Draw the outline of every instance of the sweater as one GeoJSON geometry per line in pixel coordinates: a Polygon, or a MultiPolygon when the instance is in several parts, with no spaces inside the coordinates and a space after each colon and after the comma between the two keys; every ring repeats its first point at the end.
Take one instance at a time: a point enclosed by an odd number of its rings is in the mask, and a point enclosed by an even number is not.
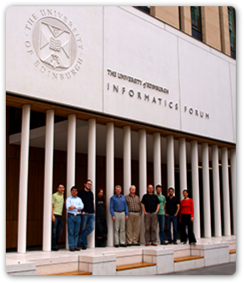
{"type": "Polygon", "coordinates": [[[188,200],[181,200],[180,205],[180,218],[182,214],[190,214],[192,218],[194,215],[194,207],[193,200],[190,198],[186,199],[188,200]]]}
{"type": "Polygon", "coordinates": [[[83,212],[90,213],[94,213],[94,199],[93,192],[90,191],[90,189],[87,193],[84,189],[78,192],[78,195],[81,199],[84,204],[84,207],[83,212]]]}

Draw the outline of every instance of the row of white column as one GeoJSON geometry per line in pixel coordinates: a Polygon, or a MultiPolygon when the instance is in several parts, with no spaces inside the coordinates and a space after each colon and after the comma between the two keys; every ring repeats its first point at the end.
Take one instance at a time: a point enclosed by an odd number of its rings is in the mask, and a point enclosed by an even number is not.
{"type": "MultiPolygon", "coordinates": [[[[30,112],[31,108],[30,105],[24,105],[22,111],[21,151],[20,162],[19,205],[18,234],[18,253],[26,253],[27,209],[28,182],[29,138],[30,112]]],[[[50,109],[46,113],[45,165],[44,174],[44,199],[43,222],[43,251],[51,251],[51,222],[52,200],[54,136],[54,110],[50,109]]],[[[109,208],[110,198],[114,193],[114,122],[109,122],[106,126],[106,192],[108,235],[107,246],[113,246],[113,222],[110,215],[109,208]]],[[[71,113],[68,117],[67,142],[67,172],[66,197],[70,197],[70,189],[75,183],[76,145],[76,115],[71,113]]],[[[209,147],[208,143],[202,143],[202,149],[204,224],[204,237],[211,237],[211,215],[209,171],[209,147]]],[[[200,214],[198,144],[196,140],[192,140],[191,145],[192,190],[195,210],[194,223],[194,231],[197,239],[201,237],[200,222],[200,214]]],[[[222,236],[221,223],[221,207],[219,173],[219,166],[218,145],[212,145],[213,190],[214,204],[214,216],[215,236],[222,236]]],[[[221,147],[221,153],[222,169],[224,225],[224,235],[229,236],[231,232],[230,195],[229,190],[228,153],[227,147],[221,147]]],[[[94,192],[96,187],[96,120],[91,118],[88,122],[88,174],[87,178],[92,180],[94,192]]],[[[147,137],[145,129],[140,129],[139,134],[139,193],[141,197],[146,193],[147,183],[147,137]]],[[[124,187],[127,191],[131,184],[131,127],[126,125],[123,129],[124,133],[123,144],[123,177],[124,187]]],[[[154,175],[154,184],[162,184],[161,163],[161,137],[159,132],[153,133],[153,153],[154,175]]],[[[167,146],[167,187],[175,187],[174,156],[174,139],[173,135],[166,136],[167,146]]],[[[179,147],[180,185],[180,192],[187,188],[187,165],[186,142],[185,138],[179,138],[179,147]]],[[[230,150],[232,191],[233,223],[234,234],[236,234],[236,216],[235,212],[236,202],[236,150],[230,150]]],[[[95,247],[94,230],[88,240],[88,247],[95,247]]],[[[141,235],[144,235],[144,226],[142,221],[141,235]]],[[[68,250],[68,237],[66,237],[66,247],[68,250]]]]}

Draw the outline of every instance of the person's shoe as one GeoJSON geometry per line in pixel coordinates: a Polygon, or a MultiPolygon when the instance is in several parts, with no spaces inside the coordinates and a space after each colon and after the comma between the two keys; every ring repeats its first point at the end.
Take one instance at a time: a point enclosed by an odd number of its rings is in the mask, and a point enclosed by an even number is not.
{"type": "Polygon", "coordinates": [[[168,245],[174,244],[172,242],[168,242],[168,245]]]}
{"type": "Polygon", "coordinates": [[[82,246],[82,250],[86,250],[88,248],[86,246],[82,246]]]}
{"type": "Polygon", "coordinates": [[[59,250],[57,246],[55,247],[54,248],[53,246],[52,251],[58,251],[59,250]]]}
{"type": "Polygon", "coordinates": [[[120,246],[117,244],[115,244],[115,248],[118,248],[120,246]]]}
{"type": "Polygon", "coordinates": [[[146,243],[145,246],[149,246],[149,243],[146,243]]]}
{"type": "Polygon", "coordinates": [[[75,251],[80,251],[80,248],[75,248],[75,251]]]}
{"type": "Polygon", "coordinates": [[[125,244],[120,244],[121,247],[127,247],[127,245],[125,244]]]}
{"type": "Polygon", "coordinates": [[[156,246],[157,246],[157,243],[153,242],[152,241],[151,245],[156,246]]]}
{"type": "Polygon", "coordinates": [[[186,243],[188,242],[183,242],[184,245],[188,244],[186,243]]]}
{"type": "Polygon", "coordinates": [[[176,245],[179,243],[175,242],[173,243],[176,245]]]}
{"type": "Polygon", "coordinates": [[[127,246],[132,246],[134,244],[127,244],[127,246]]]}
{"type": "Polygon", "coordinates": [[[76,250],[73,248],[69,250],[72,252],[74,252],[76,250]]]}
{"type": "Polygon", "coordinates": [[[196,242],[191,242],[193,243],[188,243],[191,245],[196,246],[196,242]]]}
{"type": "Polygon", "coordinates": [[[134,243],[136,244],[132,244],[132,246],[140,246],[140,243],[134,243]]]}
{"type": "Polygon", "coordinates": [[[166,242],[161,242],[161,245],[167,245],[169,244],[165,241],[166,242]]]}

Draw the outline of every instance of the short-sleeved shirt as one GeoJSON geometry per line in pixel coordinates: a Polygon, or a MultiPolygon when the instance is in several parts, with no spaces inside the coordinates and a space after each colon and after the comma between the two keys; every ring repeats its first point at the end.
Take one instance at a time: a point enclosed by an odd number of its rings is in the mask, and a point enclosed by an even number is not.
{"type": "Polygon", "coordinates": [[[178,198],[174,196],[173,197],[171,200],[170,197],[167,197],[166,199],[167,203],[166,208],[166,214],[168,214],[172,216],[173,214],[174,216],[177,210],[177,205],[181,203],[180,202],[178,198]]]}
{"type": "Polygon", "coordinates": [[[166,199],[164,195],[157,195],[158,198],[160,202],[160,208],[158,212],[158,215],[165,215],[164,204],[166,204],[166,199]]]}
{"type": "Polygon", "coordinates": [[[148,194],[144,194],[142,199],[141,203],[144,204],[146,212],[148,213],[152,213],[156,212],[157,209],[157,205],[160,203],[158,197],[154,194],[151,195],[147,193],[148,194]]]}
{"type": "Polygon", "coordinates": [[[59,192],[57,192],[52,195],[52,204],[54,205],[53,209],[53,213],[57,215],[62,215],[64,202],[64,194],[60,195],[59,192]]]}

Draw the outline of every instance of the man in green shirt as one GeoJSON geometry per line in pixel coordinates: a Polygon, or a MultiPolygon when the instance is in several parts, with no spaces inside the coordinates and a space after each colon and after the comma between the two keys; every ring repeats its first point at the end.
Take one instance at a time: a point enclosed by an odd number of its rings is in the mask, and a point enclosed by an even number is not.
{"type": "Polygon", "coordinates": [[[161,185],[157,185],[156,188],[156,194],[158,198],[160,203],[160,207],[158,212],[157,215],[158,220],[159,224],[159,235],[161,243],[161,245],[167,245],[167,243],[165,237],[164,229],[165,219],[165,209],[166,199],[164,195],[162,195],[162,187],[161,185]]]}
{"type": "Polygon", "coordinates": [[[63,222],[62,217],[64,201],[64,192],[65,188],[63,184],[59,184],[57,188],[57,192],[52,195],[52,250],[54,251],[58,251],[58,246],[57,248],[58,241],[62,234],[63,230],[63,222]]]}

